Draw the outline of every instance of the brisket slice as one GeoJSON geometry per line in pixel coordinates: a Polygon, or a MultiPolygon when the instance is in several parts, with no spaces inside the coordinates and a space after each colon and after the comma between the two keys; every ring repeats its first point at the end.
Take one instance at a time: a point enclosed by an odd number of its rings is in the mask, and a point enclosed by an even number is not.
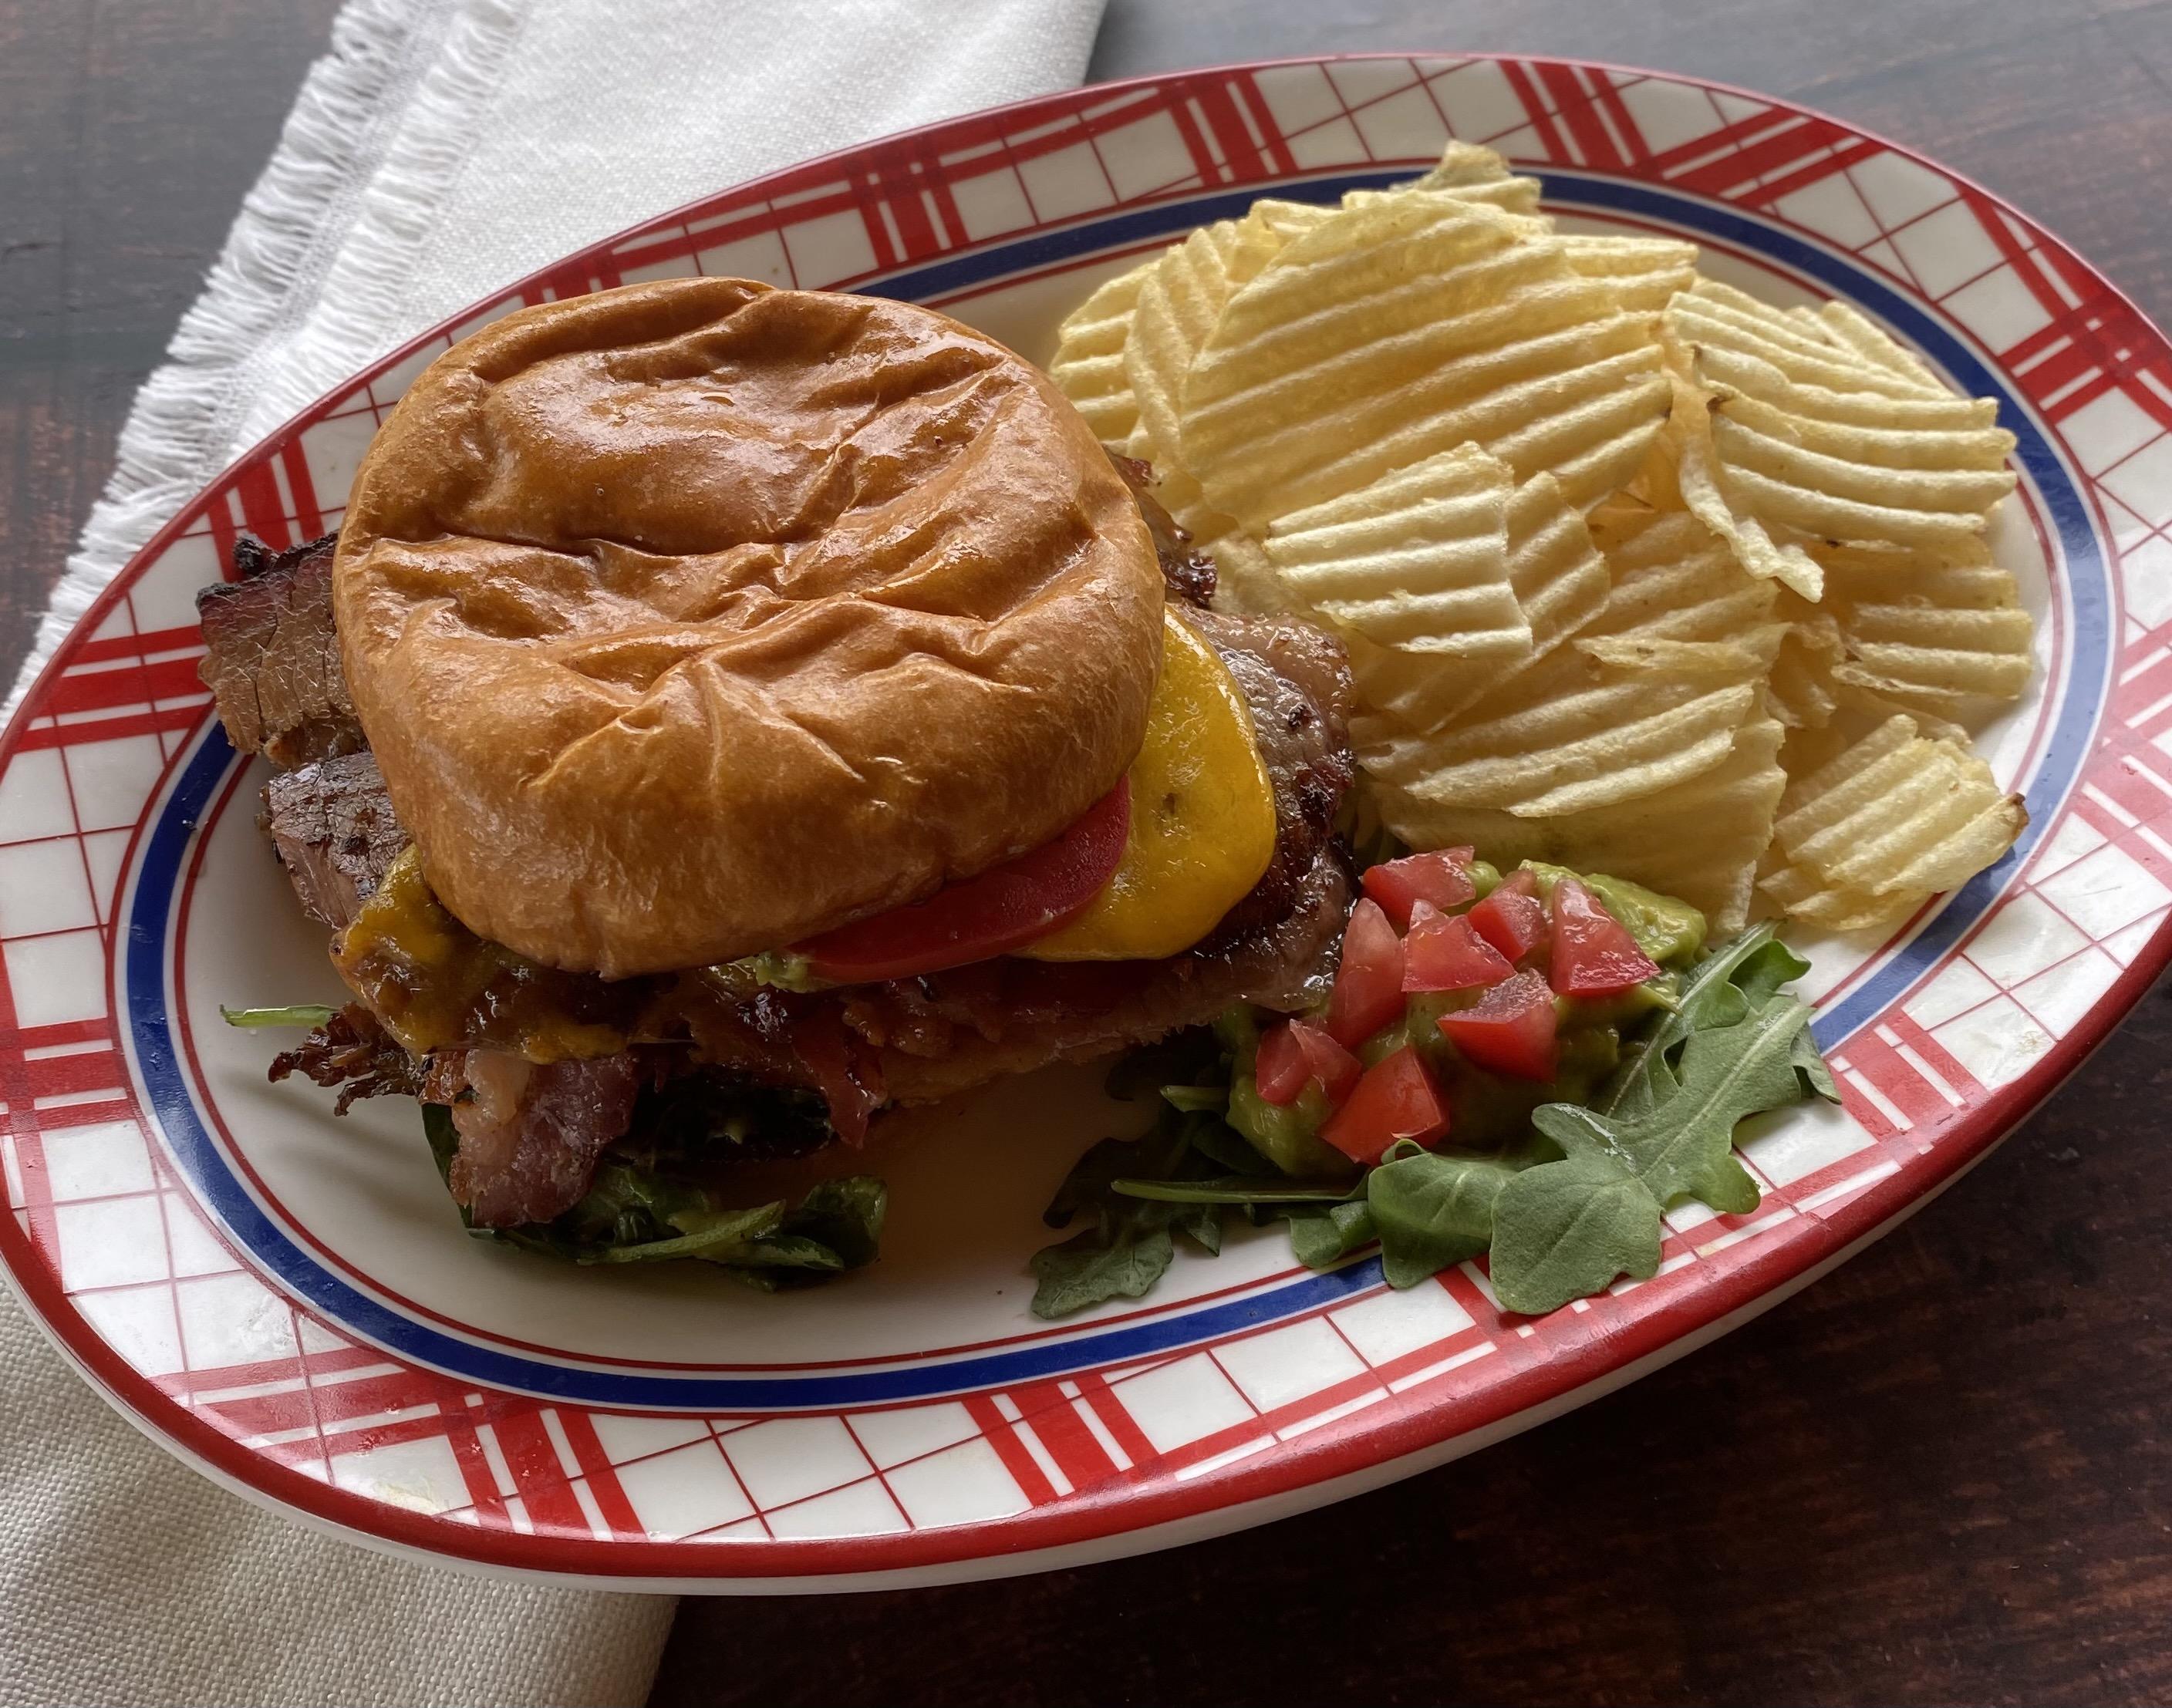
{"type": "Polygon", "coordinates": [[[247,536],[235,546],[235,567],[243,578],[201,589],[196,609],[207,649],[198,673],[212,692],[220,719],[238,750],[260,752],[282,768],[358,750],[367,745],[341,672],[331,607],[331,571],[336,534],[275,554],[247,536]]]}
{"type": "Polygon", "coordinates": [[[336,930],[349,925],[409,840],[396,819],[374,755],[365,750],[315,760],[273,776],[265,792],[264,826],[309,917],[336,930]]]}

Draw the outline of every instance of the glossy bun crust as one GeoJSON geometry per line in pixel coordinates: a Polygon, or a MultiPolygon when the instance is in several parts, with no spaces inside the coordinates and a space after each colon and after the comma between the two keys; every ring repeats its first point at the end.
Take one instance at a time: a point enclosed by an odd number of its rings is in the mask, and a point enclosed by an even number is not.
{"type": "Polygon", "coordinates": [[[473,931],[551,965],[617,976],[702,964],[766,949],[925,894],[1051,839],[1116,782],[1139,749],[1160,652],[1162,583],[1142,516],[1086,427],[1044,375],[999,345],[933,311],[891,302],[718,279],[642,284],[519,311],[460,342],[414,382],[358,470],[337,551],[333,594],[344,671],[391,798],[439,897],[473,931]]]}

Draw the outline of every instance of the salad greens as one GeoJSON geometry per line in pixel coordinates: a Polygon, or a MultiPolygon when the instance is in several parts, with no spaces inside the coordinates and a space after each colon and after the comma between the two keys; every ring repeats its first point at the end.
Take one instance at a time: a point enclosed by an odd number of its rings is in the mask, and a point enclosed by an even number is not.
{"type": "MultiPolygon", "coordinates": [[[[808,1285],[874,1260],[887,1206],[884,1184],[871,1176],[826,1180],[812,1186],[795,1208],[780,1200],[746,1208],[727,1207],[708,1189],[667,1172],[653,1158],[609,1155],[599,1164],[586,1196],[552,1222],[498,1229],[474,1227],[464,1206],[461,1218],[472,1235],[586,1265],[694,1259],[717,1265],[745,1284],[766,1292],[808,1285]]],[[[426,1103],[422,1107],[425,1131],[441,1175],[448,1175],[459,1140],[449,1107],[426,1103]]]]}
{"type": "MultiPolygon", "coordinates": [[[[1249,1015],[1220,1023],[1221,1049],[1205,1034],[1194,1034],[1188,1060],[1164,1054],[1157,1061],[1189,1071],[1163,1089],[1164,1110],[1142,1141],[1102,1141],[1074,1168],[1047,1212],[1051,1227],[1090,1216],[1084,1230],[1035,1259],[1036,1315],[1057,1318],[1115,1297],[1140,1297],[1174,1261],[1173,1228],[1207,1252],[1218,1251],[1224,1216],[1287,1222],[1295,1257],[1310,1268],[1331,1268],[1377,1240],[1386,1281],[1407,1288],[1454,1265],[1488,1254],[1491,1284],[1504,1308],[1535,1315],[1605,1288],[1620,1276],[1649,1277],[1659,1265],[1664,1209],[1686,1197],[1735,1214],[1755,1209],[1759,1189],[1733,1153],[1734,1132],[1742,1119],[1811,1098],[1838,1098],[1808,1028],[1810,1009],[1782,989],[1809,968],[1764,924],[1690,964],[1667,1004],[1651,1005],[1589,1104],[1540,1104],[1522,1133],[1492,1150],[1425,1150],[1406,1141],[1365,1171],[1295,1178],[1273,1167],[1232,1125],[1245,1110],[1234,1077],[1256,1050],[1257,1022],[1249,1015]]],[[[1138,1085],[1138,1064],[1127,1062],[1111,1093],[1127,1095],[1138,1085]]]]}
{"type": "Polygon", "coordinates": [[[304,1004],[288,1006],[232,1008],[221,1005],[220,1012],[227,1025],[242,1029],[288,1027],[320,1028],[331,1020],[336,1010],[326,1005],[304,1004]]]}

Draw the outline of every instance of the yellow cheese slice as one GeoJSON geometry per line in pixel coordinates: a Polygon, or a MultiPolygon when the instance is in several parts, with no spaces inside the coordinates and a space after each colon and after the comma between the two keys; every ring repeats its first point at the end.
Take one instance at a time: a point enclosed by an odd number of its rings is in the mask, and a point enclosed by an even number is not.
{"type": "Polygon", "coordinates": [[[1166,613],[1164,658],[1141,750],[1129,773],[1132,816],[1125,853],[1108,885],[1083,914],[1061,930],[1015,953],[1028,958],[1048,960],[1153,959],[1174,955],[1201,940],[1260,880],[1272,859],[1277,833],[1272,788],[1260,757],[1246,702],[1218,654],[1179,617],[1166,613]]]}

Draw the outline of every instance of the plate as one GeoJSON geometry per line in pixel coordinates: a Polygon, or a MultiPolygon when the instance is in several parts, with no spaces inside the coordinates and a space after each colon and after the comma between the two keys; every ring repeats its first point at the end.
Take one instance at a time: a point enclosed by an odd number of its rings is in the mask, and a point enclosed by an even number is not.
{"type": "Polygon", "coordinates": [[[368,1543],[513,1571],[686,1591],[808,1590],[960,1580],[1102,1559],[1255,1523],[1433,1466],[1580,1403],[1726,1331],[1861,1248],[1977,1160],[2102,1039],[2172,953],[2172,347],[2080,258],[1990,194],[1900,148],[1785,104],[1670,76],[1519,58],[1369,56],[1242,66],[1088,89],[890,138],[732,190],[571,257],[381,362],[256,447],[175,518],[83,619],[0,740],[0,1095],[7,1112],[0,1259],[55,1342],[153,1437],[241,1493],[368,1543]],[[1086,1141],[1144,1124],[1079,1069],[1000,1084],[965,1108],[906,1115],[873,1158],[894,1189],[884,1260],[830,1289],[768,1299],[702,1274],[576,1271],[461,1238],[410,1108],[365,1106],[341,1123],[314,1087],[265,1082],[266,1039],[221,1026],[217,1005],[338,999],[320,932],[303,921],[252,820],[260,773],[227,747],[197,678],[193,592],[220,575],[241,532],[282,546],[332,527],[358,459],[402,388],[454,338],[519,305],[694,271],[884,293],[938,305],[1045,360],[1060,316],[1114,269],[1266,192],[1321,201],[1412,175],[1454,134],[1506,153],[1567,223],[1691,237],[1715,274],[1778,302],[1849,299],[1971,394],[1997,398],[2020,477],[1994,537],[2040,623],[2035,689],[1986,739],[2001,780],[2026,791],[2032,825],[2012,855],[1874,949],[1815,945],[1818,1031],[1846,1093],[1745,1138],[1766,1200],[1750,1217],[1674,1212],[1659,1275],[1533,1321],[1503,1313],[1473,1265],[1407,1293],[1384,1291],[1374,1260],[1311,1275],[1271,1234],[1177,1266],[1150,1299],[1049,1326],[1026,1313],[1039,1206],[1086,1141]]]}

